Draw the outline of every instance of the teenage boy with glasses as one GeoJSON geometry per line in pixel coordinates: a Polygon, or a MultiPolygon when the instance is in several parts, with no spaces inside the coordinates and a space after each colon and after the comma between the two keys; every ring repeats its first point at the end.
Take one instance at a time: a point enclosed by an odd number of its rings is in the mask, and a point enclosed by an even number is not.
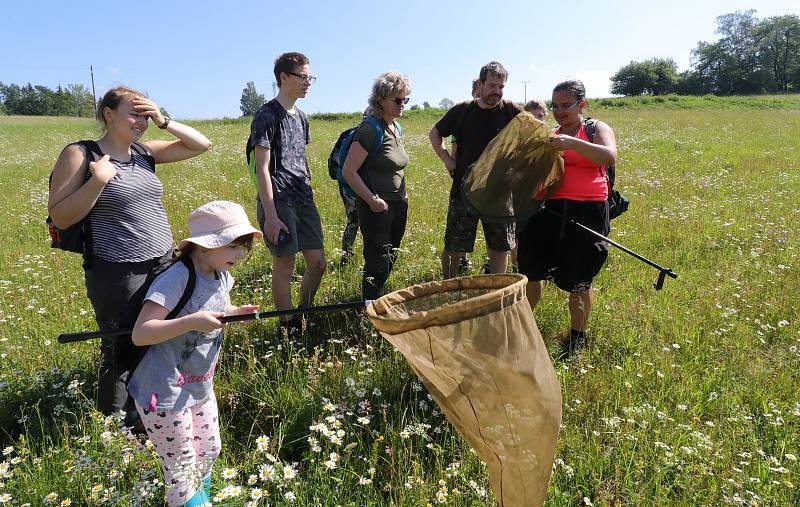
{"type": "MultiPolygon", "coordinates": [[[[299,52],[281,54],[275,61],[274,74],[280,90],[277,97],[263,105],[254,115],[251,126],[251,139],[255,149],[255,170],[258,183],[257,218],[273,260],[272,293],[276,310],[292,309],[291,282],[297,252],[302,252],[307,267],[301,282],[298,306],[310,306],[326,269],[321,222],[313,197],[305,146],[311,142],[307,116],[294,105],[298,99],[305,97],[311,84],[317,79],[310,74],[308,58],[299,52]]],[[[302,333],[302,320],[300,316],[281,320],[281,331],[284,336],[294,339],[302,333]]]]}
{"type": "MultiPolygon", "coordinates": [[[[468,211],[461,198],[460,187],[466,169],[478,159],[488,144],[522,109],[512,102],[502,100],[503,90],[509,74],[500,63],[492,61],[483,66],[480,72],[476,99],[454,105],[430,131],[429,138],[434,150],[444,164],[453,180],[449,201],[442,264],[443,278],[457,277],[460,260],[465,252],[473,251],[477,229],[478,219],[468,211]],[[458,149],[454,157],[443,145],[443,138],[455,135],[458,149]]],[[[489,270],[493,273],[506,273],[508,253],[514,245],[514,226],[493,224],[484,222],[483,229],[489,256],[489,270]]]]}

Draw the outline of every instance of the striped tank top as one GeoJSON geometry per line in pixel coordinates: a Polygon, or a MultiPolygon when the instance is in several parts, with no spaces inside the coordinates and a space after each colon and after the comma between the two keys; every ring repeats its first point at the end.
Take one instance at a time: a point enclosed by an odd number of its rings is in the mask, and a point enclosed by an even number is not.
{"type": "Polygon", "coordinates": [[[138,262],[162,256],[173,247],[173,238],[162,201],[163,185],[155,174],[155,170],[146,159],[132,149],[130,162],[122,162],[110,159],[117,169],[117,174],[103,189],[89,215],[92,244],[92,254],[104,260],[112,262],[138,262]]]}

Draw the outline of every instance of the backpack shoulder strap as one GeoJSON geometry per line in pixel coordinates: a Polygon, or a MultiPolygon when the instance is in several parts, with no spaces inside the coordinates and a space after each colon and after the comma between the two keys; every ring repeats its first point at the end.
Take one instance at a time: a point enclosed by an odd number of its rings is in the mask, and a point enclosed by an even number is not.
{"type": "Polygon", "coordinates": [[[131,149],[146,160],[149,164],[152,172],[155,172],[156,163],[155,162],[155,158],[151,151],[144,145],[138,142],[134,142],[131,146],[131,149]]]}
{"type": "Polygon", "coordinates": [[[375,142],[370,151],[370,155],[374,155],[380,148],[383,142],[384,132],[383,125],[379,119],[370,115],[364,117],[364,122],[370,125],[375,129],[376,135],[375,142]]]}
{"type": "Polygon", "coordinates": [[[585,131],[590,142],[593,142],[594,135],[596,130],[596,126],[597,120],[587,116],[584,120],[585,131]]]}
{"type": "Polygon", "coordinates": [[[403,129],[400,123],[396,121],[395,120],[394,125],[398,134],[401,139],[403,138],[403,129]]]}
{"type": "Polygon", "coordinates": [[[92,154],[96,154],[98,157],[102,158],[104,154],[95,140],[81,140],[74,143],[82,147],[85,152],[86,157],[85,160],[85,180],[88,180],[91,176],[89,169],[89,163],[93,161],[92,154]]]}
{"type": "Polygon", "coordinates": [[[186,305],[190,299],[194,291],[196,284],[196,272],[192,261],[189,256],[181,256],[177,262],[183,262],[187,269],[189,274],[188,280],[183,292],[177,304],[168,314],[165,318],[165,320],[170,320],[175,318],[178,314],[186,305]]]}

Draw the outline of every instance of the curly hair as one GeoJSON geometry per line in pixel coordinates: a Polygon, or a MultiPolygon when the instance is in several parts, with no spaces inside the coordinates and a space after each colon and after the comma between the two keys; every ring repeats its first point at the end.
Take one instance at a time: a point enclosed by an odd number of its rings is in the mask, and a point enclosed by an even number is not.
{"type": "Polygon", "coordinates": [[[411,86],[409,78],[393,71],[389,71],[378,76],[373,85],[371,94],[368,100],[368,107],[365,114],[378,117],[381,117],[383,113],[383,107],[380,103],[382,99],[392,96],[400,97],[409,95],[411,92],[411,86]]]}
{"type": "Polygon", "coordinates": [[[479,79],[481,83],[485,83],[489,76],[494,77],[502,78],[504,81],[507,80],[509,75],[508,72],[503,65],[495,61],[491,61],[482,67],[479,74],[479,79]]]}

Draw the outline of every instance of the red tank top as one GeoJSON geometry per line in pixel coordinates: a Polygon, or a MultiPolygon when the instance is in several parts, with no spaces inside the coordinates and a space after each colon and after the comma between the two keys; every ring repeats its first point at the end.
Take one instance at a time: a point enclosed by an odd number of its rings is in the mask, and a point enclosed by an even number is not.
{"type": "MultiPolygon", "coordinates": [[[[564,177],[562,183],[549,198],[552,199],[568,199],[580,201],[605,201],[608,196],[608,190],[605,167],[587,159],[573,150],[565,150],[563,154],[564,162],[564,177]]],[[[578,132],[574,137],[590,142],[585,130],[585,124],[581,123],[578,132]]],[[[554,129],[555,134],[560,134],[561,127],[554,129]]]]}

